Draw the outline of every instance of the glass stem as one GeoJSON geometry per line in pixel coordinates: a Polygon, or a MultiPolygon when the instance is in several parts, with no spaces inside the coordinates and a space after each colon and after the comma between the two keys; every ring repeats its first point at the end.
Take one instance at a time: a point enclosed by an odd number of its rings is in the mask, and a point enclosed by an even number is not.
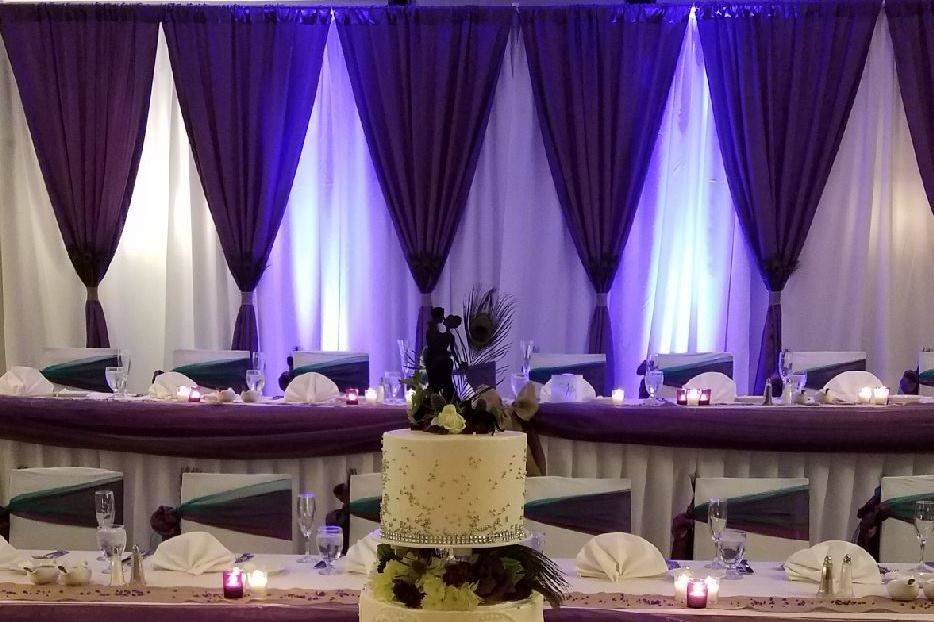
{"type": "Polygon", "coordinates": [[[311,557],[311,547],[310,536],[306,535],[304,539],[304,553],[305,557],[311,557]]]}
{"type": "Polygon", "coordinates": [[[920,557],[919,566],[922,567],[925,565],[925,554],[926,538],[921,538],[920,541],[920,557]]]}

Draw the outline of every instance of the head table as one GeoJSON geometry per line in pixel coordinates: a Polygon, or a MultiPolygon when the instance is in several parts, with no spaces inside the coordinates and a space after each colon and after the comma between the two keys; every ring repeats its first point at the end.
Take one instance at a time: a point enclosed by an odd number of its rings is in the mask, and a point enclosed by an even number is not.
{"type": "MultiPolygon", "coordinates": [[[[71,552],[62,561],[69,564],[86,560],[94,571],[89,587],[31,586],[22,574],[0,571],[0,620],[39,622],[143,622],[176,619],[194,622],[256,621],[261,622],[357,622],[356,600],[365,583],[364,575],[345,573],[322,577],[312,564],[298,564],[293,556],[257,555],[252,562],[259,565],[270,563],[284,566],[284,572],[270,575],[266,600],[224,600],[220,592],[220,573],[197,576],[153,569],[149,560],[144,561],[147,583],[146,587],[107,588],[108,576],[99,573],[103,563],[96,560],[97,552],[71,552]]],[[[546,610],[546,622],[668,622],[725,618],[732,622],[805,619],[864,620],[934,620],[934,603],[922,598],[911,603],[897,603],[885,597],[885,586],[855,586],[855,600],[817,601],[815,584],[788,581],[776,562],[753,563],[754,574],[737,581],[720,581],[720,604],[705,610],[690,610],[675,602],[672,577],[625,580],[619,583],[577,576],[573,560],[557,560],[570,582],[570,598],[560,610],[546,610]]],[[[704,562],[682,562],[682,566],[702,566],[704,562]]]]}
{"type": "MultiPolygon", "coordinates": [[[[856,523],[855,510],[871,496],[881,477],[891,475],[934,474],[934,404],[874,406],[711,406],[707,407],[647,406],[632,402],[620,406],[600,401],[574,404],[543,404],[530,424],[544,446],[548,475],[626,478],[632,480],[632,529],[666,552],[669,546],[669,518],[684,509],[692,497],[692,477],[807,477],[810,481],[812,541],[850,538],[856,523]]],[[[139,398],[122,401],[102,399],[0,397],[0,492],[6,501],[9,469],[34,466],[92,466],[124,472],[127,525],[133,542],[149,545],[148,517],[157,506],[178,504],[178,480],[180,471],[291,474],[295,489],[318,492],[320,520],[339,503],[329,491],[345,479],[348,468],[364,473],[380,470],[380,438],[384,432],[407,425],[403,405],[300,405],[271,400],[261,404],[222,404],[162,402],[139,398]]]]}

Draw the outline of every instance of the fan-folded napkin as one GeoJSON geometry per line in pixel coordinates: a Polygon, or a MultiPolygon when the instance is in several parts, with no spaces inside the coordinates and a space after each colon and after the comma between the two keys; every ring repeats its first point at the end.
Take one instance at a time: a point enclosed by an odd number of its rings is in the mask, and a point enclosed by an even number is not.
{"type": "Polygon", "coordinates": [[[54,385],[42,375],[40,371],[31,367],[16,366],[10,369],[0,377],[0,394],[12,396],[32,396],[51,395],[54,391],[54,385]]]}
{"type": "Polygon", "coordinates": [[[694,377],[685,384],[683,388],[707,389],[711,389],[711,404],[733,404],[736,400],[737,391],[735,382],[725,374],[718,372],[704,372],[694,377]]]}
{"type": "Polygon", "coordinates": [[[881,576],[876,562],[869,553],[862,548],[852,543],[839,540],[828,540],[792,554],[784,563],[785,572],[789,580],[819,583],[822,565],[825,557],[831,556],[833,563],[833,576],[840,576],[844,556],[849,555],[851,559],[852,578],[854,583],[869,584],[881,584],[881,576]]]}
{"type": "Polygon", "coordinates": [[[653,544],[638,536],[622,532],[612,532],[598,535],[588,541],[575,558],[580,576],[599,578],[617,582],[635,578],[659,576],[665,574],[668,570],[664,557],[653,544]]]}
{"type": "Polygon", "coordinates": [[[860,390],[865,387],[877,388],[884,387],[883,383],[874,375],[865,371],[846,371],[839,374],[829,381],[824,387],[828,394],[829,399],[833,402],[838,403],[853,404],[858,403],[860,390]]]}
{"type": "Polygon", "coordinates": [[[315,372],[308,372],[295,377],[289,384],[285,392],[285,401],[295,403],[307,403],[326,402],[338,396],[340,391],[334,382],[322,374],[315,372]]]}
{"type": "Polygon", "coordinates": [[[0,535],[0,570],[15,571],[22,571],[24,567],[31,566],[30,558],[14,547],[4,538],[0,535]]]}
{"type": "Polygon", "coordinates": [[[177,398],[179,388],[184,387],[197,387],[196,383],[185,375],[178,372],[170,371],[158,375],[155,379],[149,390],[149,395],[157,399],[164,400],[173,400],[177,398]]]}
{"type": "Polygon", "coordinates": [[[558,374],[552,376],[541,389],[540,396],[540,402],[577,402],[588,401],[596,398],[596,392],[592,385],[581,375],[567,374],[558,374]]]}
{"type": "Polygon", "coordinates": [[[209,572],[218,572],[228,569],[234,564],[235,556],[219,542],[215,536],[205,532],[188,532],[164,541],[158,546],[152,558],[154,569],[185,572],[192,575],[199,575],[209,572]]]}
{"type": "Polygon", "coordinates": [[[369,534],[355,543],[350,547],[345,555],[334,563],[341,570],[349,573],[368,574],[377,567],[378,563],[377,548],[380,542],[378,531],[374,531],[369,534]]]}

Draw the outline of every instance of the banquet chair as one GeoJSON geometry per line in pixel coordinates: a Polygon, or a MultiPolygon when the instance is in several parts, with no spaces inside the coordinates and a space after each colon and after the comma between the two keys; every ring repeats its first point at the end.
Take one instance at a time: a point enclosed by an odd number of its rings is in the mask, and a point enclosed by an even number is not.
{"type": "Polygon", "coordinates": [[[581,375],[592,386],[598,396],[605,395],[606,356],[602,354],[576,354],[554,353],[536,353],[531,354],[529,377],[531,381],[545,384],[555,375],[568,374],[581,375]]]}
{"type": "Polygon", "coordinates": [[[593,536],[609,532],[631,532],[631,481],[626,479],[575,478],[551,476],[540,476],[527,478],[524,512],[526,527],[531,532],[539,532],[544,535],[545,555],[558,558],[574,558],[581,549],[593,536]]]}
{"type": "Polygon", "coordinates": [[[182,349],[173,351],[173,370],[188,377],[200,386],[218,390],[231,388],[238,392],[246,390],[246,371],[251,367],[251,352],[243,350],[199,350],[182,349]]]}
{"type": "Polygon", "coordinates": [[[362,391],[369,386],[369,357],[368,353],[295,351],[288,359],[289,370],[281,375],[279,382],[280,387],[284,390],[292,379],[304,373],[315,372],[322,374],[335,383],[341,392],[349,388],[356,388],[362,391]]]}
{"type": "Polygon", "coordinates": [[[919,500],[934,500],[934,475],[916,475],[885,477],[881,478],[881,507],[877,518],[880,524],[879,561],[885,563],[918,561],[919,544],[913,522],[915,502],[919,500]]]}
{"type": "Polygon", "coordinates": [[[116,503],[116,513],[114,524],[123,524],[124,480],[121,472],[89,467],[42,467],[11,470],[9,500],[6,507],[10,514],[9,529],[9,541],[15,548],[30,549],[94,550],[98,548],[96,534],[95,492],[99,490],[113,490],[116,503]]]}
{"type": "Polygon", "coordinates": [[[747,532],[746,550],[745,557],[751,561],[784,560],[793,553],[809,546],[809,481],[805,478],[697,478],[695,482],[695,498],[691,517],[694,529],[693,548],[693,559],[713,559],[715,551],[706,522],[709,498],[727,499],[727,527],[747,532]]]}
{"type": "Polygon", "coordinates": [[[184,472],[181,479],[180,504],[177,508],[161,506],[151,518],[152,528],[165,539],[179,533],[200,531],[212,534],[226,547],[234,552],[290,554],[296,552],[293,540],[293,496],[291,476],[279,474],[225,474],[184,472]]]}
{"type": "Polygon", "coordinates": [[[352,544],[379,527],[382,490],[382,474],[378,472],[366,474],[352,474],[350,478],[349,501],[347,505],[349,516],[349,542],[352,544]]]}
{"type": "Polygon", "coordinates": [[[841,373],[847,371],[866,371],[867,365],[867,356],[865,352],[850,352],[788,351],[785,356],[790,357],[791,369],[793,373],[807,373],[806,389],[821,390],[828,382],[841,373]]]}
{"type": "Polygon", "coordinates": [[[52,383],[70,388],[109,393],[112,391],[106,381],[105,368],[119,366],[118,350],[110,348],[45,348],[40,361],[40,372],[52,383]]]}
{"type": "MultiPolygon", "coordinates": [[[[719,372],[733,379],[733,354],[725,352],[704,352],[702,353],[660,353],[655,356],[656,367],[663,372],[663,385],[659,390],[659,397],[675,399],[677,389],[681,388],[694,377],[707,372],[719,372]]],[[[643,381],[640,385],[640,396],[648,397],[643,381]]],[[[645,369],[645,361],[637,371],[637,375],[644,375],[645,369]]]]}
{"type": "Polygon", "coordinates": [[[918,362],[918,394],[923,396],[934,397],[934,352],[930,351],[924,351],[919,353],[918,362]]]}

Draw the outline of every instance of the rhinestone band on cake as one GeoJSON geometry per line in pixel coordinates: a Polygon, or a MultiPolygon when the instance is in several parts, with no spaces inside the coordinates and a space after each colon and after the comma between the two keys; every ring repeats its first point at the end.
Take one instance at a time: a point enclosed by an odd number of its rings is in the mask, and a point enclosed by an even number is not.
{"type": "Polygon", "coordinates": [[[416,545],[430,545],[439,547],[456,546],[501,546],[524,540],[528,537],[528,531],[523,527],[518,527],[505,531],[481,535],[471,534],[460,536],[447,536],[441,537],[428,535],[423,533],[403,532],[394,532],[380,529],[380,534],[383,540],[396,543],[404,543],[409,546],[416,545]]]}

